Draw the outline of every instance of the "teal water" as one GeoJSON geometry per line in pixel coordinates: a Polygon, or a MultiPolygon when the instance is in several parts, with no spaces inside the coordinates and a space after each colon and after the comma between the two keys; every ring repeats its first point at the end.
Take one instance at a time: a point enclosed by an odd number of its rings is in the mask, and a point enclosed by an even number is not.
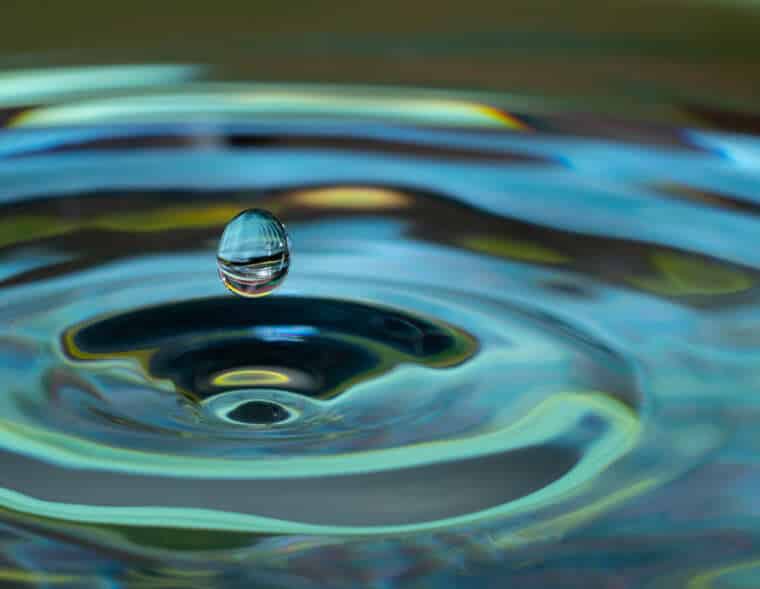
{"type": "Polygon", "coordinates": [[[760,316],[758,312],[760,141],[751,133],[698,122],[687,127],[565,112],[561,108],[521,109],[507,96],[395,88],[206,82],[189,66],[131,66],[6,74],[23,92],[0,93],[0,583],[48,587],[747,587],[760,569],[759,482],[760,316]],[[287,280],[268,297],[249,300],[228,293],[217,276],[216,249],[226,223],[249,207],[267,210],[286,223],[293,247],[287,280]]]}

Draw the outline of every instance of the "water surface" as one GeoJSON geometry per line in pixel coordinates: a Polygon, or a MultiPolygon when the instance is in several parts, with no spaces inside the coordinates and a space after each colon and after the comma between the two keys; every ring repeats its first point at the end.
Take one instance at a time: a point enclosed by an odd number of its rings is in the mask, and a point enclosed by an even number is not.
{"type": "Polygon", "coordinates": [[[5,100],[0,137],[0,478],[2,582],[75,587],[463,587],[628,587],[743,587],[754,577],[760,531],[756,519],[760,327],[758,309],[760,140],[712,117],[687,126],[553,108],[521,109],[509,96],[410,88],[210,82],[193,66],[133,65],[107,68],[14,72],[15,79],[37,84],[34,98],[5,100]],[[266,299],[244,300],[226,292],[216,273],[216,248],[226,222],[249,207],[267,210],[286,223],[294,246],[287,280],[266,299]]]}

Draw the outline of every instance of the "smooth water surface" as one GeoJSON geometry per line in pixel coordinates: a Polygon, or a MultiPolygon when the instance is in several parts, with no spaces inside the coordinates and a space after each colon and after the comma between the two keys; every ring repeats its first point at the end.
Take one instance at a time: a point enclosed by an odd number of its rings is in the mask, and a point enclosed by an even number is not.
{"type": "Polygon", "coordinates": [[[0,582],[60,587],[747,587],[759,570],[760,452],[760,271],[760,139],[706,124],[678,126],[564,112],[511,109],[508,97],[413,89],[201,82],[192,66],[132,66],[89,70],[23,72],[41,88],[55,88],[51,76],[68,75],[67,93],[47,90],[26,103],[6,99],[0,144],[0,582]],[[267,298],[246,299],[227,293],[217,275],[217,250],[228,220],[250,208],[267,210],[286,223],[296,249],[287,279],[267,298]]]}

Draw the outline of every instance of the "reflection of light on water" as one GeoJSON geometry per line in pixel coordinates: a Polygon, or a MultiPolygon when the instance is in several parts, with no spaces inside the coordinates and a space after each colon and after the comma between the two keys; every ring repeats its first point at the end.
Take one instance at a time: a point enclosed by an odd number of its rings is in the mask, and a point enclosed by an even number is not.
{"type": "Polygon", "coordinates": [[[269,341],[300,341],[304,338],[317,335],[320,331],[312,326],[305,326],[292,325],[288,326],[259,326],[251,328],[251,333],[262,340],[269,341]]]}
{"type": "MultiPolygon", "coordinates": [[[[56,263],[62,263],[73,258],[67,255],[63,252],[55,252],[31,248],[24,250],[20,249],[7,256],[0,257],[0,281],[28,271],[40,268],[56,263]]],[[[0,246],[2,246],[2,238],[0,238],[0,246]]]]}
{"type": "Polygon", "coordinates": [[[250,369],[235,369],[233,370],[225,371],[212,376],[210,380],[211,384],[215,386],[225,387],[230,386],[259,386],[281,384],[289,382],[289,376],[274,370],[250,369]]]}
{"type": "Polygon", "coordinates": [[[652,253],[651,258],[652,265],[659,271],[658,275],[651,277],[629,277],[629,282],[645,290],[668,296],[701,295],[715,295],[736,293],[748,290],[752,287],[754,282],[746,272],[738,269],[732,269],[719,265],[681,255],[662,253],[652,253]]]}
{"type": "Polygon", "coordinates": [[[77,103],[50,106],[28,111],[13,119],[11,127],[49,126],[86,123],[115,122],[168,121],[191,117],[198,118],[220,116],[269,116],[372,120],[387,120],[397,124],[425,124],[464,127],[481,127],[521,131],[527,128],[521,121],[511,114],[488,105],[462,100],[435,98],[414,98],[393,96],[379,97],[375,94],[359,93],[353,96],[324,89],[304,87],[299,91],[278,92],[270,87],[229,85],[225,92],[203,91],[146,95],[87,100],[77,103]]]}
{"type": "Polygon", "coordinates": [[[732,565],[722,566],[710,571],[697,574],[688,583],[687,589],[712,589],[718,587],[749,587],[756,586],[758,575],[760,575],[760,560],[754,560],[737,563],[732,565]]]}
{"type": "MultiPolygon", "coordinates": [[[[111,451],[97,459],[91,452],[103,453],[99,446],[58,435],[56,447],[45,449],[46,456],[65,463],[77,453],[76,463],[100,469],[108,465],[121,471],[192,477],[211,476],[222,479],[243,477],[263,480],[284,477],[295,482],[302,477],[357,474],[365,472],[370,464],[373,471],[391,472],[396,469],[433,462],[443,454],[448,460],[465,459],[513,448],[530,447],[556,438],[591,410],[611,425],[591,446],[577,465],[566,475],[535,492],[511,502],[479,512],[416,524],[389,526],[336,526],[308,524],[247,514],[226,514],[201,508],[145,507],[132,506],[106,507],[66,504],[39,500],[6,490],[0,490],[0,500],[13,510],[69,520],[133,525],[142,522],[192,528],[200,525],[209,529],[352,535],[408,533],[412,531],[433,530],[531,511],[577,494],[594,475],[610,465],[635,446],[640,432],[638,421],[628,409],[602,395],[568,393],[550,398],[525,417],[505,428],[478,436],[470,440],[445,440],[431,444],[310,459],[279,458],[277,470],[269,460],[245,461],[242,465],[228,460],[212,460],[187,457],[177,460],[169,456],[140,455],[129,451],[111,451]],[[106,460],[105,464],[96,465],[101,458],[106,460]]],[[[21,442],[27,450],[32,450],[33,430],[1,423],[4,438],[21,442]]],[[[244,397],[248,393],[227,393],[244,397]]]]}
{"type": "Polygon", "coordinates": [[[53,216],[41,215],[10,216],[0,221],[0,247],[20,243],[82,231],[95,230],[134,232],[159,232],[181,227],[190,228],[216,227],[223,224],[240,211],[240,207],[233,205],[215,204],[210,206],[198,207],[175,207],[157,208],[147,211],[137,211],[88,217],[76,217],[68,219],[53,216]]]}
{"type": "Polygon", "coordinates": [[[397,191],[381,188],[357,186],[347,186],[316,189],[295,192],[289,199],[295,204],[323,208],[370,209],[392,209],[405,207],[411,204],[409,200],[404,194],[397,191]]]}
{"type": "Polygon", "coordinates": [[[20,569],[4,568],[0,568],[0,581],[6,581],[12,583],[17,583],[25,585],[30,584],[49,584],[56,585],[61,584],[86,583],[92,579],[86,576],[67,574],[37,572],[20,569]]]}
{"type": "Polygon", "coordinates": [[[538,244],[506,238],[483,236],[469,236],[462,239],[461,243],[464,247],[492,255],[523,261],[553,264],[561,264],[571,261],[568,257],[559,252],[538,244]]]}
{"type": "MultiPolygon", "coordinates": [[[[0,71],[0,106],[36,104],[49,100],[56,101],[82,94],[111,90],[129,88],[152,87],[158,85],[176,83],[194,77],[202,69],[196,66],[174,65],[154,65],[142,64],[129,66],[81,67],[62,69],[36,69],[32,70],[0,71]]],[[[24,117],[20,115],[15,124],[23,124],[24,117]]]]}

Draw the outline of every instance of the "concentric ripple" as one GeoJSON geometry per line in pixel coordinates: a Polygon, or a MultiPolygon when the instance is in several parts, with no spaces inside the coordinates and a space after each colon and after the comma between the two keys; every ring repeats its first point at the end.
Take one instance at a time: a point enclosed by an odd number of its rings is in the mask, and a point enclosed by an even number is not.
{"type": "MultiPolygon", "coordinates": [[[[319,219],[319,199],[328,193],[324,187],[280,193],[273,204],[295,202],[312,219],[304,224],[299,263],[282,296],[254,301],[221,295],[206,252],[133,256],[103,264],[93,260],[71,283],[67,275],[46,281],[57,304],[49,306],[45,283],[33,283],[42,296],[32,301],[23,296],[27,283],[9,291],[22,323],[17,332],[38,343],[33,356],[39,367],[4,404],[3,438],[26,457],[25,477],[18,477],[6,488],[14,497],[35,487],[32,481],[55,476],[54,492],[14,500],[15,510],[44,502],[51,515],[70,520],[74,503],[104,523],[125,523],[120,514],[147,514],[163,525],[229,527],[221,512],[237,512],[234,528],[252,531],[370,533],[430,529],[532,509],[553,497],[573,496],[588,480],[636,445],[641,400],[631,366],[607,344],[550,316],[461,285],[476,284],[489,267],[467,263],[448,248],[416,246],[422,267],[455,273],[462,284],[422,286],[417,272],[388,272],[377,265],[399,263],[399,254],[374,252],[385,240],[353,241],[354,248],[331,246],[321,226],[332,234],[335,221],[319,219]],[[339,508],[312,510],[307,497],[326,492],[339,508]],[[388,279],[352,278],[353,269],[372,265],[388,279]],[[87,468],[89,484],[83,490],[79,476],[69,468],[87,468]],[[54,342],[35,334],[61,334],[54,342]],[[432,501],[441,487],[448,492],[432,501]]],[[[78,197],[97,209],[100,194],[78,197]]],[[[76,249],[82,231],[64,237],[76,249]]],[[[411,205],[415,193],[392,192],[411,205]]],[[[343,212],[340,225],[350,231],[353,222],[343,212]]],[[[203,243],[197,230],[191,229],[186,238],[203,243]]],[[[362,225],[370,203],[361,203],[362,225]]]]}
{"type": "Polygon", "coordinates": [[[502,103],[389,90],[185,84],[174,79],[189,72],[170,69],[173,86],[17,106],[0,136],[0,375],[0,506],[9,525],[110,547],[134,556],[195,558],[193,550],[228,550],[275,570],[289,553],[359,552],[387,541],[405,550],[436,542],[469,559],[476,550],[523,550],[614,516],[622,506],[668,488],[740,431],[727,413],[705,420],[703,413],[728,394],[756,408],[746,391],[760,381],[755,354],[758,251],[744,246],[759,229],[754,185],[760,146],[752,139],[694,130],[639,130],[631,140],[629,126],[606,128],[604,137],[580,133],[572,116],[511,113],[502,103]],[[215,254],[223,226],[239,211],[263,208],[284,221],[297,246],[286,283],[268,298],[249,300],[227,295],[217,278],[215,254]]]}

